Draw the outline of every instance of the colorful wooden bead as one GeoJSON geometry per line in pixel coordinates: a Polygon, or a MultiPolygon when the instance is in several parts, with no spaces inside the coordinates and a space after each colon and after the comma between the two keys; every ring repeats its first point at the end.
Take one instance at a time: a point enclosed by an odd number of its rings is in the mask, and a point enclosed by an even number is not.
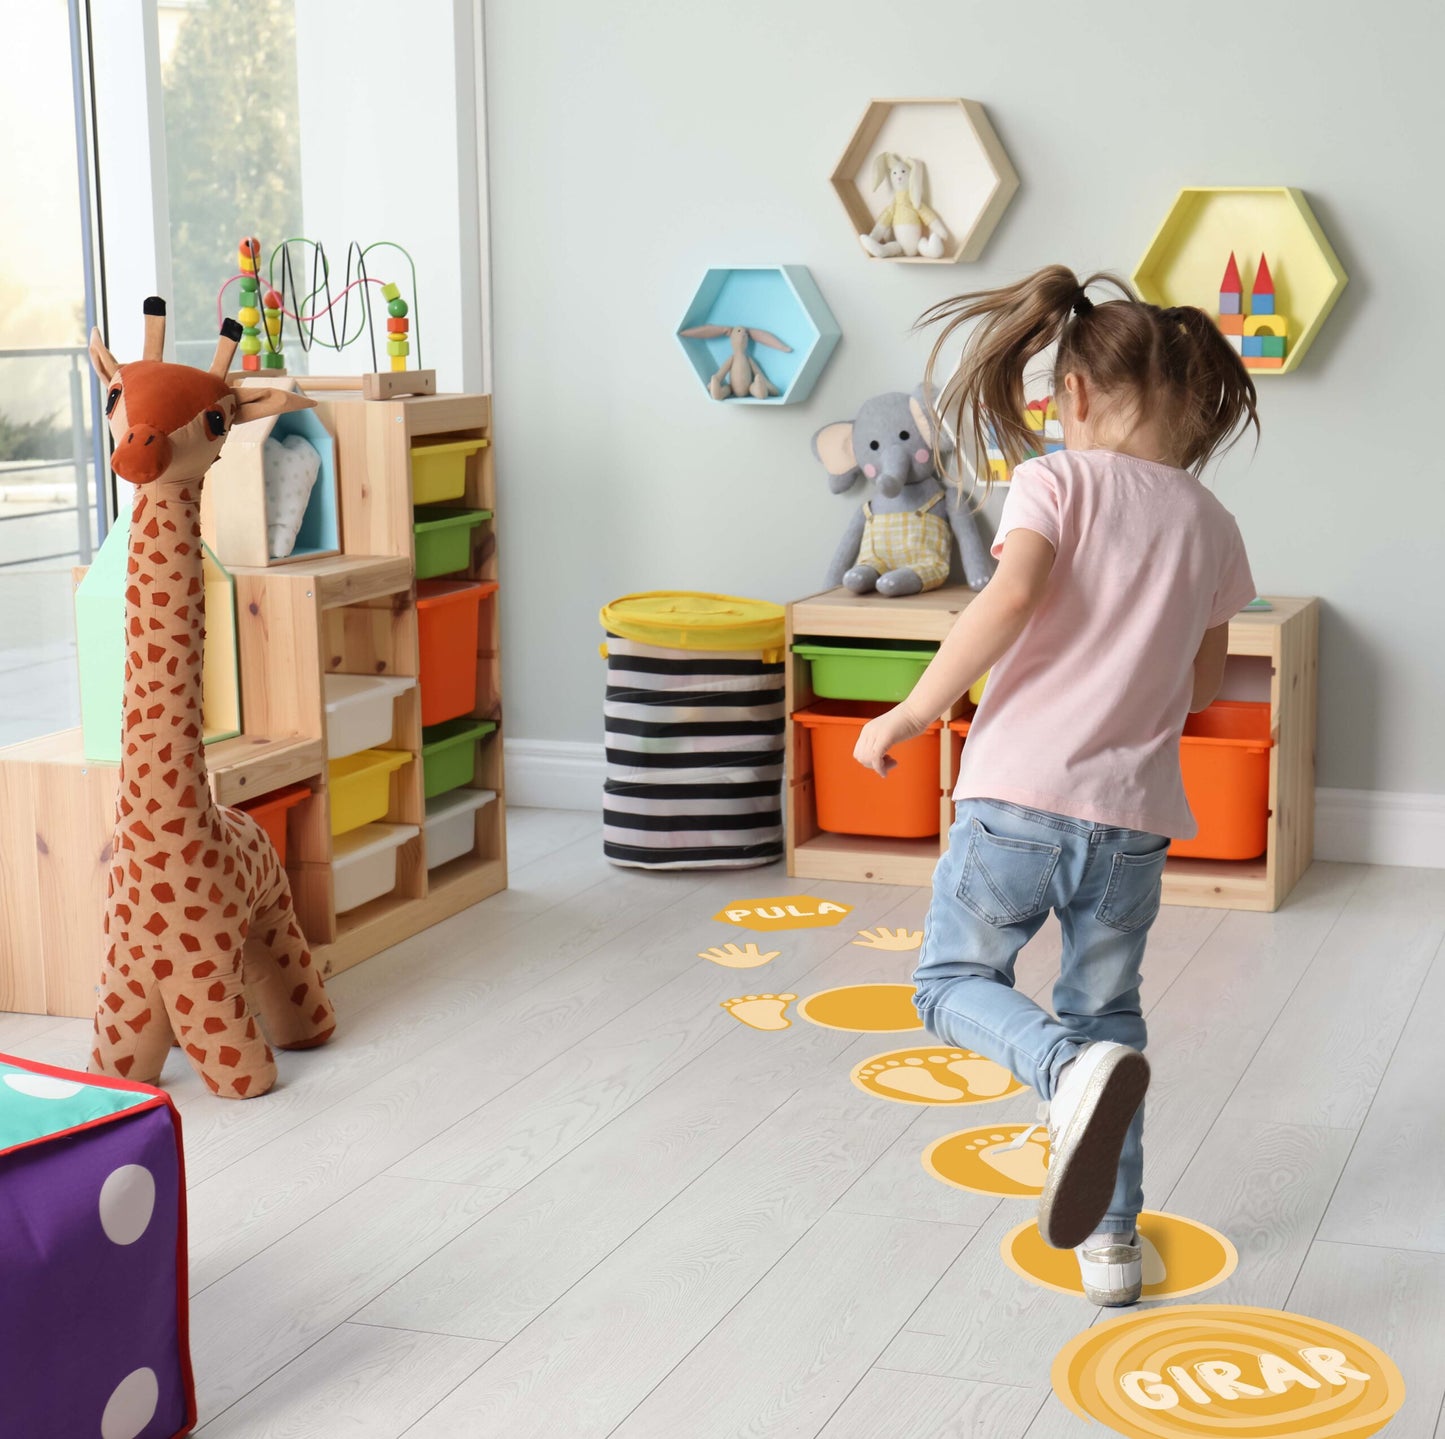
{"type": "Polygon", "coordinates": [[[255,326],[260,319],[260,314],[257,308],[242,305],[237,312],[237,318],[243,326],[255,326]]]}
{"type": "Polygon", "coordinates": [[[259,354],[261,347],[260,339],[254,334],[247,335],[243,334],[239,347],[243,355],[252,355],[259,354]]]}
{"type": "Polygon", "coordinates": [[[392,356],[389,362],[391,371],[405,371],[406,367],[406,358],[403,356],[392,356]]]}
{"type": "Polygon", "coordinates": [[[260,369],[260,356],[248,354],[242,356],[242,369],[245,371],[256,371],[260,369]]]}
{"type": "Polygon", "coordinates": [[[275,289],[267,289],[262,302],[266,309],[279,311],[283,306],[282,296],[275,289]]]}
{"type": "Polygon", "coordinates": [[[387,321],[387,331],[396,334],[404,334],[408,332],[409,326],[409,321],[404,318],[389,318],[387,321]]]}
{"type": "Polygon", "coordinates": [[[400,295],[399,287],[394,283],[385,283],[382,288],[383,297],[389,301],[396,300],[400,295]]]}
{"type": "Polygon", "coordinates": [[[387,343],[387,351],[389,355],[396,356],[404,356],[410,353],[409,341],[404,340],[389,340],[387,343]]]}
{"type": "Polygon", "coordinates": [[[388,313],[393,317],[401,318],[406,316],[409,312],[407,302],[400,298],[392,298],[388,305],[388,313]]]}
{"type": "Polygon", "coordinates": [[[261,356],[262,367],[266,369],[273,369],[278,370],[284,368],[284,356],[278,352],[266,351],[261,356]]]}

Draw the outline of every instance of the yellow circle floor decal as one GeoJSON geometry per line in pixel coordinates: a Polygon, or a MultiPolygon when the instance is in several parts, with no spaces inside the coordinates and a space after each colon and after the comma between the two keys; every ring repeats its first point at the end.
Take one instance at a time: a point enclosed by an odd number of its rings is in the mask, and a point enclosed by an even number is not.
{"type": "Polygon", "coordinates": [[[938,1046],[903,1049],[876,1055],[856,1065],[851,1074],[853,1084],[874,1096],[905,1103],[936,1105],[976,1104],[999,1099],[1023,1089],[1011,1073],[975,1051],[938,1046]]]}
{"type": "Polygon", "coordinates": [[[1131,1439],[1179,1439],[1208,1435],[1220,1439],[1364,1439],[1383,1428],[1404,1403],[1405,1385],[1397,1366],[1373,1344],[1348,1331],[1324,1322],[1270,1309],[1223,1305],[1188,1305],[1141,1311],[1095,1325],[1066,1345],[1053,1362],[1052,1389],[1069,1409],[1131,1439]]]}
{"type": "Polygon", "coordinates": [[[915,989],[912,984],[878,983],[845,986],[816,993],[799,1002],[796,1011],[799,1016],[822,1027],[860,1032],[898,1032],[924,1029],[913,1003],[915,989]]]}
{"type": "MultiPolygon", "coordinates": [[[[1139,1217],[1138,1226],[1143,1254],[1143,1298],[1148,1299],[1179,1298],[1199,1293],[1224,1281],[1237,1266],[1237,1252],[1227,1238],[1203,1223],[1176,1215],[1145,1211],[1139,1217]]],[[[1052,1248],[1045,1243],[1032,1218],[1009,1232],[999,1246],[1004,1262],[1020,1276],[1043,1287],[1070,1294],[1083,1295],[1078,1262],[1072,1250],[1052,1248]]]]}
{"type": "Polygon", "coordinates": [[[1001,1197],[1037,1197],[1043,1189],[1049,1148],[1046,1130],[1034,1125],[1006,1124],[995,1126],[980,1126],[944,1136],[930,1144],[921,1157],[924,1168],[943,1182],[968,1191],[1001,1197]],[[1021,1145],[1016,1141],[1032,1128],[1034,1132],[1021,1145]]]}

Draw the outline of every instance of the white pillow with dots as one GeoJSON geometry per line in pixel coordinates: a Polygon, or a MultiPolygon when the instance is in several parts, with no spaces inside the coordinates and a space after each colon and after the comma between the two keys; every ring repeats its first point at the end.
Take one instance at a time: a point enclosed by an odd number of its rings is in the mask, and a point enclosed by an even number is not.
{"type": "Polygon", "coordinates": [[[263,445],[264,486],[267,515],[268,553],[271,559],[283,559],[292,553],[321,464],[321,456],[314,446],[301,435],[291,434],[280,440],[268,436],[263,445]]]}

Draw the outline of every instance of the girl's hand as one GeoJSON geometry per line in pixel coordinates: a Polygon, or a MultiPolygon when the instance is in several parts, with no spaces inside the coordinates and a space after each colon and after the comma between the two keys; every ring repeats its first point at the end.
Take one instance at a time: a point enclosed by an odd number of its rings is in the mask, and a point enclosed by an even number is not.
{"type": "Polygon", "coordinates": [[[887,754],[890,749],[922,732],[922,727],[917,725],[906,716],[899,706],[866,723],[861,732],[854,753],[855,760],[885,778],[898,762],[887,754]]]}

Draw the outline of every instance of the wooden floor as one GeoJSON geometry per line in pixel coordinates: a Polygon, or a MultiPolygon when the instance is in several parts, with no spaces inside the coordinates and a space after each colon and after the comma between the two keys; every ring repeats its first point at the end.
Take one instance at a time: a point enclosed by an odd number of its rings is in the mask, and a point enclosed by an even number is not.
{"type": "MultiPolygon", "coordinates": [[[[914,958],[851,945],[858,927],[920,925],[923,891],[789,882],[777,871],[663,875],[614,870],[602,861],[598,816],[525,810],[512,814],[513,889],[335,980],[341,1035],[326,1051],[281,1056],[281,1087],[246,1104],[212,1099],[174,1054],[165,1078],[183,1111],[190,1182],[194,1355],[205,1438],[429,1439],[806,1439],[1045,1439],[1102,1432],[1071,1417],[1047,1391],[1053,1354],[1097,1316],[1084,1301],[1029,1286],[1000,1263],[999,1238],[1028,1214],[1027,1201],[984,1199],[941,1185],[918,1162],[930,1139],[968,1124],[956,1112],[880,1101],[850,1086],[849,1068],[889,1043],[799,1023],[781,1034],[747,1030],[719,1006],[726,997],[907,977],[914,958]],[[857,907],[841,928],[777,935],[780,957],[762,969],[730,971],[696,957],[703,946],[747,937],[710,920],[724,901],[807,890],[857,907]]],[[[1236,1274],[1199,1300],[1277,1306],[1338,1323],[1375,1341],[1401,1365],[1410,1392],[1391,1439],[1445,1439],[1445,872],[1316,864],[1276,915],[1165,909],[1151,938],[1145,984],[1154,1072],[1146,1134],[1146,1202],[1221,1229],[1240,1251],[1236,1274]]],[[[85,1023],[0,1015],[0,1049],[65,1065],[84,1061],[85,1023]]],[[[1045,995],[1055,972],[1058,930],[1050,924],[1020,960],[1021,986],[1045,995]]],[[[1032,1118],[1032,1095],[989,1106],[988,1119],[1032,1118]]]]}

